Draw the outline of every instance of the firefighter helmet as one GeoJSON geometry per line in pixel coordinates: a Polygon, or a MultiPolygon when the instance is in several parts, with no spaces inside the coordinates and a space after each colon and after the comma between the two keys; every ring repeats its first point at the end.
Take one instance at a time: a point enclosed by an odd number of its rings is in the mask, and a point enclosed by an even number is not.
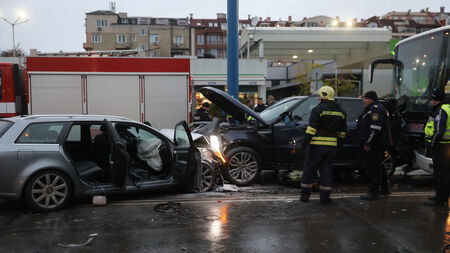
{"type": "Polygon", "coordinates": [[[333,88],[329,86],[324,86],[320,88],[318,92],[321,99],[332,100],[334,100],[335,92],[333,88]]]}

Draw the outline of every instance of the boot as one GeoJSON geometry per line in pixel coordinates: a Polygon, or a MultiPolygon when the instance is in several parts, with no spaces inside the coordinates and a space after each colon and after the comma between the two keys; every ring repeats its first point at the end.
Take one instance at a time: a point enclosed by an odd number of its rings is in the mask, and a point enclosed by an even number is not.
{"type": "Polygon", "coordinates": [[[310,188],[303,188],[302,186],[301,191],[300,201],[304,202],[308,202],[310,197],[310,188]]]}
{"type": "Polygon", "coordinates": [[[329,190],[320,190],[320,204],[328,204],[332,203],[332,199],[330,197],[331,191],[329,190]]]}
{"type": "Polygon", "coordinates": [[[389,184],[390,185],[389,181],[386,182],[381,186],[380,195],[382,195],[386,196],[392,194],[390,190],[389,184]]]}

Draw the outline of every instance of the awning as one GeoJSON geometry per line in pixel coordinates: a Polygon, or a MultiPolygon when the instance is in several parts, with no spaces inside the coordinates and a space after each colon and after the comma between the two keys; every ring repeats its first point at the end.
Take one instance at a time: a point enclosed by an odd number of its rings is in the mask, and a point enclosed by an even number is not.
{"type": "Polygon", "coordinates": [[[337,68],[367,68],[371,61],[376,58],[383,58],[390,57],[389,52],[389,43],[392,37],[392,32],[386,28],[367,28],[317,27],[312,28],[308,27],[250,27],[244,29],[241,35],[240,44],[240,53],[245,59],[247,56],[247,52],[250,52],[249,58],[265,58],[269,60],[294,61],[305,60],[334,60],[337,68]]]}

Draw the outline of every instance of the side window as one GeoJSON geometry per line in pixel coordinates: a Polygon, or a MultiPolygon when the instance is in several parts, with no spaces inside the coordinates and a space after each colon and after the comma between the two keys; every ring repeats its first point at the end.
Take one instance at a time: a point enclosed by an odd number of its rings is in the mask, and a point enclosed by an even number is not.
{"type": "Polygon", "coordinates": [[[189,147],[190,145],[190,143],[188,135],[184,126],[180,124],[181,125],[177,125],[175,131],[175,142],[176,146],[181,147],[189,147]]]}
{"type": "Polygon", "coordinates": [[[336,101],[340,104],[342,109],[346,112],[347,116],[347,120],[348,122],[355,121],[357,120],[359,116],[362,112],[364,110],[364,106],[363,105],[362,100],[343,100],[339,101],[336,101]]]}
{"type": "Polygon", "coordinates": [[[39,143],[52,144],[57,143],[58,138],[63,128],[64,123],[51,122],[53,123],[40,123],[30,124],[22,133],[19,137],[16,142],[19,143],[39,143]]]}
{"type": "Polygon", "coordinates": [[[69,134],[66,140],[66,141],[71,142],[81,142],[81,125],[73,125],[70,130],[69,134]]]}
{"type": "Polygon", "coordinates": [[[116,129],[117,129],[118,132],[120,137],[129,136],[133,137],[141,141],[144,140],[155,139],[159,139],[157,136],[150,132],[142,128],[138,128],[134,126],[121,125],[117,125],[116,129]]]}
{"type": "Polygon", "coordinates": [[[318,97],[314,96],[308,98],[295,109],[292,113],[292,119],[295,121],[309,121],[311,110],[319,104],[319,102],[318,97]]]}

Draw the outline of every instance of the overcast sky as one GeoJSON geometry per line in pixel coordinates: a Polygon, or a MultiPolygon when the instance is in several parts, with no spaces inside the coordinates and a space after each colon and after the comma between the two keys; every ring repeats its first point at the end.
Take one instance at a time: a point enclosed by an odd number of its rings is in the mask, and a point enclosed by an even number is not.
{"type": "MultiPolygon", "coordinates": [[[[109,8],[109,0],[0,0],[0,16],[12,21],[16,19],[18,10],[24,10],[30,19],[27,23],[17,26],[15,30],[16,41],[28,54],[30,48],[35,48],[43,52],[68,51],[83,51],[82,44],[85,40],[85,13],[97,10],[105,10],[109,8]]],[[[304,17],[310,17],[318,15],[326,15],[332,17],[340,16],[342,20],[353,18],[368,18],[375,15],[380,16],[390,11],[418,11],[429,6],[430,11],[438,12],[440,6],[446,6],[446,12],[450,12],[449,0],[377,0],[373,1],[363,0],[266,0],[240,0],[239,7],[239,18],[247,18],[248,14],[260,17],[272,17],[272,21],[281,18],[285,21],[290,14],[294,20],[300,20],[304,17]]],[[[193,13],[195,18],[215,18],[217,12],[226,13],[228,0],[116,0],[116,12],[127,12],[129,16],[176,17],[188,17],[189,13],[193,13]]],[[[12,49],[12,37],[11,26],[0,19],[0,50],[12,49]]]]}

